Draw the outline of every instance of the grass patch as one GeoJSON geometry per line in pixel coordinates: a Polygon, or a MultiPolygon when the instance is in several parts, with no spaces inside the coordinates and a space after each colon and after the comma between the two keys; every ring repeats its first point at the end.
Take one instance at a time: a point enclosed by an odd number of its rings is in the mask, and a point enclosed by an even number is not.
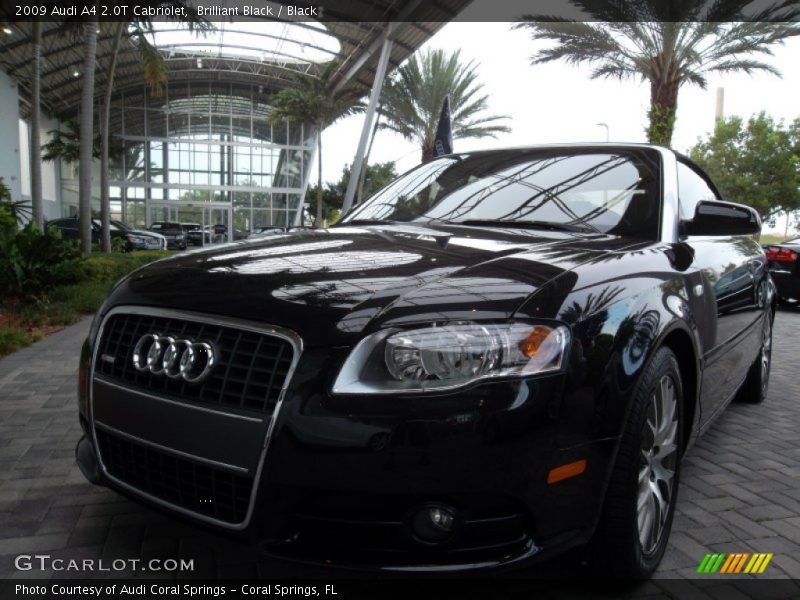
{"type": "Polygon", "coordinates": [[[100,306],[110,291],[114,283],[113,279],[104,281],[88,281],[78,284],[56,288],[51,295],[55,305],[63,306],[66,310],[66,314],[73,312],[77,314],[86,314],[95,312],[100,306]]]}
{"type": "Polygon", "coordinates": [[[31,333],[20,328],[13,326],[4,325],[0,327],[0,356],[15,352],[40,339],[39,335],[31,333]]]}
{"type": "Polygon", "coordinates": [[[785,236],[778,234],[762,234],[759,239],[759,243],[764,244],[779,244],[786,240],[795,238],[798,235],[790,235],[788,239],[785,236]]]}
{"type": "Polygon", "coordinates": [[[40,339],[43,335],[61,327],[75,323],[84,316],[95,312],[103,302],[116,281],[141,266],[173,254],[169,251],[139,251],[128,253],[95,254],[81,260],[81,279],[77,282],[59,286],[40,296],[21,298],[0,298],[0,356],[14,352],[40,339]]]}

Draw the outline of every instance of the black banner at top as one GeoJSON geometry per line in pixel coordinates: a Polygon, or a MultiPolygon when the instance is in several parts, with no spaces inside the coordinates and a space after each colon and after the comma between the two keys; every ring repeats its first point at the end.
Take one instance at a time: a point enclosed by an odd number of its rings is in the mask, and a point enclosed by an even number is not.
{"type": "Polygon", "coordinates": [[[700,21],[721,22],[756,21],[797,22],[800,18],[800,3],[792,0],[701,0],[694,2],[670,2],[663,0],[523,0],[440,0],[436,2],[413,0],[157,0],[0,0],[0,22],[83,20],[122,21],[145,19],[156,21],[177,21],[198,18],[212,22],[260,20],[370,23],[405,22],[429,23],[458,22],[513,22],[531,16],[553,21],[652,22],[700,21]]]}

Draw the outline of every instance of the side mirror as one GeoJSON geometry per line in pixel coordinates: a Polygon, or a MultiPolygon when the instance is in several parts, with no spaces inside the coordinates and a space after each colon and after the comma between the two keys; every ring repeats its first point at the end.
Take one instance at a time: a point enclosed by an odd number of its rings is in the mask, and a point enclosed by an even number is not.
{"type": "Polygon", "coordinates": [[[699,201],[696,206],[695,214],[693,220],[684,220],[680,222],[680,235],[717,236],[747,235],[761,233],[761,218],[753,208],[739,204],[721,201],[699,201]]]}

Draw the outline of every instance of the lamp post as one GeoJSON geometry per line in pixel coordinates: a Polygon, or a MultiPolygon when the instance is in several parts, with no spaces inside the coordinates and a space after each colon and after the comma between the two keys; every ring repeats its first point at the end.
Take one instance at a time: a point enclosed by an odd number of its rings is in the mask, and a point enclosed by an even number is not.
{"type": "Polygon", "coordinates": [[[609,143],[610,137],[610,129],[607,123],[603,122],[596,123],[597,127],[598,126],[606,128],[605,129],[606,137],[605,141],[609,143]]]}

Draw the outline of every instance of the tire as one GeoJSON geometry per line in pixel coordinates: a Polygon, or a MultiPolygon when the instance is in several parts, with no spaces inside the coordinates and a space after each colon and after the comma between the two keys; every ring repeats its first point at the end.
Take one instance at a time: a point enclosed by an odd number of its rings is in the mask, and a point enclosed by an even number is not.
{"type": "Polygon", "coordinates": [[[770,310],[765,319],[762,328],[761,346],[757,358],[750,367],[745,380],[737,394],[735,401],[752,404],[760,404],[767,398],[771,367],[772,337],[774,315],[770,310]]]}
{"type": "Polygon", "coordinates": [[[644,579],[651,576],[660,562],[666,549],[675,509],[680,473],[680,454],[683,436],[682,413],[683,393],[679,367],[674,353],[665,347],[656,351],[645,370],[634,394],[631,410],[623,432],[615,464],[611,476],[593,546],[598,564],[605,575],[628,579],[644,579]]]}

